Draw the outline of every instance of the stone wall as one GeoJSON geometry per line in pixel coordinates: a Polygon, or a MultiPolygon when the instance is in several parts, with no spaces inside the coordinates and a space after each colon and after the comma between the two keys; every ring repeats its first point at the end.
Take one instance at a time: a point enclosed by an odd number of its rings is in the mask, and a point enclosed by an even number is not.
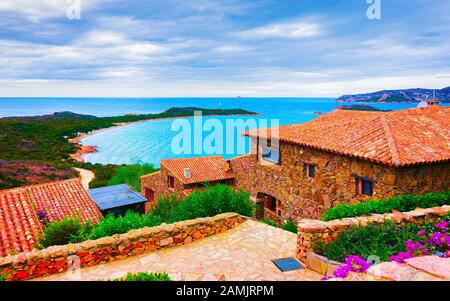
{"type": "MultiPolygon", "coordinates": [[[[377,164],[371,162],[291,144],[280,142],[280,149],[281,165],[264,165],[258,162],[258,157],[254,154],[239,157],[229,160],[231,169],[236,175],[235,184],[237,188],[242,188],[250,192],[253,198],[258,198],[258,194],[268,194],[281,201],[282,219],[298,221],[302,218],[317,218],[329,208],[342,203],[355,203],[362,202],[368,199],[381,199],[390,197],[400,194],[412,193],[423,194],[429,192],[447,190],[450,185],[450,163],[434,164],[400,168],[377,164]],[[375,181],[373,185],[374,196],[358,195],[354,174],[370,178],[375,181]],[[304,169],[305,163],[316,165],[316,178],[310,178],[305,175],[304,169]]],[[[251,148],[255,149],[253,140],[251,148]]]]}
{"type": "Polygon", "coordinates": [[[383,223],[388,219],[400,224],[409,222],[418,223],[422,223],[425,219],[430,220],[437,217],[442,216],[450,211],[450,206],[444,205],[445,206],[425,209],[419,209],[408,212],[400,212],[394,211],[393,213],[381,214],[373,214],[369,216],[365,216],[339,219],[326,222],[318,220],[308,219],[301,220],[298,224],[297,258],[304,262],[309,262],[309,265],[317,265],[311,261],[323,260],[326,264],[326,259],[322,260],[321,256],[314,255],[313,248],[314,242],[320,241],[326,244],[331,242],[336,239],[340,233],[349,229],[354,226],[367,226],[368,224],[383,223]]]}
{"type": "Polygon", "coordinates": [[[95,240],[61,246],[54,246],[41,250],[34,249],[30,252],[26,252],[15,255],[0,258],[0,275],[7,274],[7,280],[24,280],[67,271],[73,269],[73,265],[79,265],[79,267],[86,267],[123,259],[132,256],[154,251],[159,249],[187,244],[204,237],[225,231],[243,222],[245,218],[235,213],[225,213],[213,217],[201,218],[170,224],[165,224],[155,227],[148,227],[95,240]]]}
{"type": "Polygon", "coordinates": [[[141,193],[145,196],[145,188],[150,189],[154,191],[155,201],[160,197],[164,197],[172,195],[175,195],[179,197],[184,197],[183,192],[185,188],[183,183],[176,177],[174,177],[174,188],[168,188],[168,176],[173,176],[167,169],[162,166],[160,171],[153,173],[149,175],[145,175],[141,177],[141,193]]]}

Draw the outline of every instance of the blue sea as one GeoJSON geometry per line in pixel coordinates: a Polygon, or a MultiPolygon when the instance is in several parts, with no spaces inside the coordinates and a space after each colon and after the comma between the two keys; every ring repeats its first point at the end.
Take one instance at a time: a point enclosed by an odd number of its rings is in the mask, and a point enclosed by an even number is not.
{"type": "MultiPolygon", "coordinates": [[[[241,98],[0,98],[0,117],[15,116],[29,116],[46,114],[61,111],[71,111],[76,113],[100,116],[114,116],[127,114],[158,113],[172,107],[183,107],[190,106],[206,108],[240,108],[259,113],[259,116],[214,116],[198,118],[196,124],[193,117],[184,120],[172,119],[146,121],[108,129],[88,136],[82,140],[82,145],[96,145],[98,152],[85,155],[84,159],[88,162],[105,164],[110,163],[116,164],[149,163],[159,166],[159,159],[178,157],[186,157],[219,154],[227,158],[249,152],[249,140],[241,138],[239,129],[228,130],[227,122],[240,120],[247,123],[249,128],[274,126],[278,124],[283,125],[306,122],[319,116],[315,112],[329,112],[337,107],[349,103],[336,103],[333,98],[241,98]],[[191,134],[187,140],[180,139],[182,133],[187,134],[186,127],[190,127],[191,134]],[[244,145],[240,143],[243,139],[244,145]]],[[[375,107],[382,109],[397,110],[415,107],[417,104],[370,104],[375,107]]]]}

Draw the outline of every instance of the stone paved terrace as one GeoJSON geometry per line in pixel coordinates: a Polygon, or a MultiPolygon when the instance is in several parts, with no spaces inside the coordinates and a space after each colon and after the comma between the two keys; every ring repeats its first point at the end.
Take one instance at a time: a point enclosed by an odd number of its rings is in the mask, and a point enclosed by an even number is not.
{"type": "Polygon", "coordinates": [[[167,272],[173,280],[316,280],[320,280],[322,276],[310,270],[306,269],[286,272],[282,272],[272,263],[272,259],[291,257],[295,257],[297,237],[295,234],[252,220],[248,220],[234,228],[222,233],[214,235],[187,245],[165,249],[101,265],[80,269],[79,278],[67,277],[67,273],[58,274],[36,279],[52,281],[65,280],[106,280],[124,276],[129,272],[167,272]]]}

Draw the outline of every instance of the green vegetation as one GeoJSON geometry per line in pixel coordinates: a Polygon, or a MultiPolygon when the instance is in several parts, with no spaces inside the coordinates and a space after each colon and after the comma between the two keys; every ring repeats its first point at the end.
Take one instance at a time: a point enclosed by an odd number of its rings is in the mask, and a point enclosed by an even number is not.
{"type": "Polygon", "coordinates": [[[294,222],[290,220],[288,221],[287,221],[282,225],[282,229],[293,233],[297,233],[298,232],[298,228],[295,222],[294,222]]]}
{"type": "Polygon", "coordinates": [[[55,221],[49,224],[44,230],[44,237],[39,239],[40,244],[44,247],[78,242],[90,239],[96,239],[117,234],[125,233],[131,230],[140,228],[157,226],[164,222],[169,223],[202,217],[214,216],[221,213],[230,212],[235,212],[247,216],[253,216],[255,208],[250,199],[250,194],[242,190],[236,191],[231,187],[219,184],[214,186],[208,187],[204,191],[197,190],[182,201],[175,197],[159,199],[153,210],[150,214],[141,214],[129,211],[123,216],[116,217],[112,215],[108,215],[95,225],[88,223],[82,224],[79,218],[66,218],[61,221],[55,221]]]}
{"type": "Polygon", "coordinates": [[[297,226],[292,220],[286,221],[279,227],[277,223],[271,220],[267,219],[261,219],[263,220],[259,220],[259,221],[268,225],[271,226],[283,229],[283,230],[288,231],[293,233],[297,233],[298,229],[297,230],[297,226]]]}
{"type": "Polygon", "coordinates": [[[375,107],[363,104],[354,104],[350,105],[343,105],[339,107],[343,110],[363,111],[385,111],[387,110],[383,110],[375,108],[375,107]]]}
{"type": "Polygon", "coordinates": [[[150,164],[134,164],[130,165],[118,167],[113,175],[107,183],[108,186],[112,185],[121,184],[127,184],[139,192],[141,191],[141,186],[140,177],[146,174],[152,173],[157,170],[150,164]]]}
{"type": "MultiPolygon", "coordinates": [[[[341,262],[347,257],[351,255],[357,255],[366,258],[372,255],[379,256],[382,261],[388,261],[390,256],[397,253],[406,251],[405,244],[408,240],[416,241],[420,240],[419,231],[423,230],[431,233],[437,230],[434,226],[435,222],[427,222],[423,225],[417,225],[412,223],[408,223],[404,225],[399,225],[390,220],[383,224],[371,224],[366,227],[358,226],[339,234],[338,239],[328,244],[324,244],[321,242],[315,242],[314,247],[314,251],[321,254],[330,259],[341,262]]],[[[449,215],[440,219],[450,221],[449,215]]]]}
{"type": "Polygon", "coordinates": [[[259,221],[263,223],[264,223],[270,226],[277,227],[277,223],[271,220],[267,219],[263,219],[259,221]]]}
{"type": "Polygon", "coordinates": [[[109,215],[101,220],[97,225],[95,225],[91,233],[91,239],[96,239],[109,236],[116,234],[122,234],[134,229],[138,229],[146,227],[151,227],[159,225],[164,221],[159,216],[151,214],[141,214],[129,211],[123,216],[116,217],[113,215],[109,215]]]}
{"type": "MultiPolygon", "coordinates": [[[[92,170],[96,174],[96,178],[91,184],[91,188],[106,186],[120,166],[114,165],[102,166],[98,164],[76,163],[68,156],[77,151],[77,145],[69,142],[68,139],[76,137],[78,133],[86,133],[93,130],[110,127],[120,123],[162,118],[193,116],[195,111],[201,111],[203,115],[225,115],[256,114],[242,109],[207,109],[188,107],[186,108],[171,108],[159,114],[148,114],[107,117],[100,117],[76,114],[71,112],[61,112],[48,115],[29,117],[16,117],[0,118],[0,158],[5,161],[17,161],[23,163],[43,164],[53,167],[57,171],[62,171],[75,166],[92,170]]],[[[33,184],[38,181],[31,182],[14,175],[14,171],[2,172],[0,169],[0,189],[10,188],[22,185],[33,184]]],[[[49,175],[44,174],[40,177],[48,181],[61,179],[65,178],[55,172],[49,175]]],[[[131,185],[135,187],[136,183],[131,185]]]]}
{"type": "Polygon", "coordinates": [[[413,210],[417,208],[428,208],[437,206],[450,205],[450,191],[439,193],[430,193],[423,195],[402,195],[382,200],[370,200],[362,203],[351,205],[353,204],[341,204],[327,210],[321,217],[322,221],[327,221],[335,219],[342,219],[340,218],[368,215],[375,213],[380,214],[392,212],[394,210],[404,212],[413,210]]]}
{"type": "Polygon", "coordinates": [[[255,208],[253,203],[250,199],[250,194],[243,190],[235,191],[233,188],[223,184],[208,187],[203,190],[197,190],[193,192],[181,202],[181,200],[177,200],[173,198],[168,200],[160,199],[153,212],[159,214],[166,223],[170,223],[178,221],[193,219],[200,217],[214,216],[221,213],[230,212],[235,212],[247,216],[253,216],[255,208]]]}
{"type": "Polygon", "coordinates": [[[155,273],[140,272],[136,273],[129,273],[123,278],[119,278],[113,280],[115,281],[172,281],[168,274],[166,273],[155,273]]]}
{"type": "Polygon", "coordinates": [[[59,221],[54,221],[44,228],[44,235],[41,237],[39,237],[39,243],[40,247],[48,247],[54,245],[64,245],[70,243],[75,243],[83,241],[89,239],[91,236],[91,232],[94,226],[88,221],[82,224],[80,218],[76,217],[67,217],[59,221]]]}

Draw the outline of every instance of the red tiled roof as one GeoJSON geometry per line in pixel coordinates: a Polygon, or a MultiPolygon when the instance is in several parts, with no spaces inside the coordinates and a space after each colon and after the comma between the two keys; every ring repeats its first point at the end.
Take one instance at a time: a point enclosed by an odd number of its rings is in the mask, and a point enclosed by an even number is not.
{"type": "Polygon", "coordinates": [[[22,187],[0,191],[0,256],[4,256],[11,252],[15,253],[25,251],[30,251],[38,241],[38,237],[42,232],[39,220],[36,214],[38,210],[43,210],[47,215],[50,221],[59,220],[72,214],[79,215],[84,222],[88,218],[94,223],[99,221],[102,217],[101,213],[82,186],[78,179],[72,179],[70,180],[60,181],[22,187]]]}
{"type": "Polygon", "coordinates": [[[226,171],[224,166],[228,163],[220,156],[209,156],[207,157],[183,158],[161,160],[161,165],[168,169],[173,175],[185,184],[199,183],[208,181],[209,182],[235,178],[235,176],[230,170],[226,171]],[[184,168],[190,168],[191,178],[184,178],[184,168]]]}
{"type": "Polygon", "coordinates": [[[10,253],[13,254],[24,251],[30,251],[37,242],[38,240],[38,236],[42,231],[40,224],[26,191],[19,189],[10,189],[8,190],[0,191],[0,256],[5,256],[10,253]]]}
{"type": "MultiPolygon", "coordinates": [[[[434,106],[430,107],[384,112],[335,110],[306,123],[279,127],[279,140],[304,146],[372,161],[383,164],[399,166],[450,161],[450,107],[434,106]]],[[[243,132],[247,136],[256,136],[270,138],[272,130],[256,129],[243,132]]]]}
{"type": "Polygon", "coordinates": [[[94,223],[98,222],[102,217],[101,213],[78,179],[70,179],[72,180],[59,181],[36,185],[30,186],[27,189],[37,210],[41,210],[45,212],[50,221],[63,219],[65,217],[73,215],[80,217],[82,221],[86,221],[88,219],[94,223]]]}

